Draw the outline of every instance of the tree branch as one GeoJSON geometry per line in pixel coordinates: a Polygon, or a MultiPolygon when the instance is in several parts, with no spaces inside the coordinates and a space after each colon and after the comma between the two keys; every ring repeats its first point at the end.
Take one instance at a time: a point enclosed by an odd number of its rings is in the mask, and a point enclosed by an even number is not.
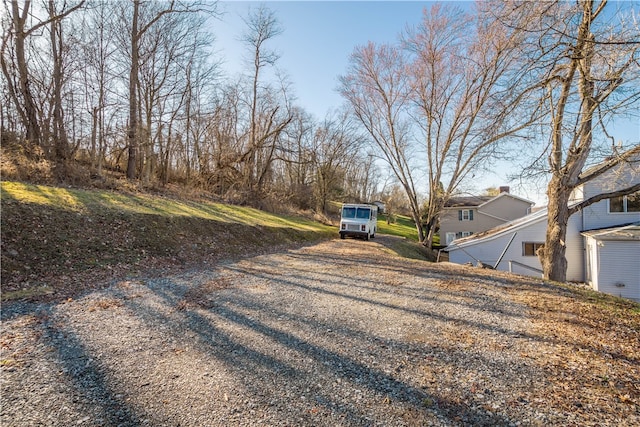
{"type": "Polygon", "coordinates": [[[640,183],[631,186],[617,191],[599,194],[595,196],[589,198],[580,203],[569,208],[569,216],[570,216],[580,211],[586,207],[605,199],[623,196],[631,194],[640,191],[640,183]]]}
{"type": "Polygon", "coordinates": [[[588,173],[584,173],[580,175],[576,183],[576,187],[596,178],[601,175],[610,170],[614,167],[624,162],[637,155],[640,155],[640,146],[637,146],[621,154],[610,159],[604,163],[599,167],[592,170],[587,170],[588,173]]]}
{"type": "MultiPolygon", "coordinates": [[[[52,17],[45,21],[40,22],[32,27],[27,31],[23,33],[25,38],[40,28],[49,24],[52,22],[57,21],[63,19],[70,14],[84,5],[85,0],[81,0],[78,4],[67,10],[59,14],[52,17]]],[[[28,11],[29,5],[30,2],[26,2],[24,12],[28,11]]],[[[21,18],[25,23],[26,17],[21,18]]]]}

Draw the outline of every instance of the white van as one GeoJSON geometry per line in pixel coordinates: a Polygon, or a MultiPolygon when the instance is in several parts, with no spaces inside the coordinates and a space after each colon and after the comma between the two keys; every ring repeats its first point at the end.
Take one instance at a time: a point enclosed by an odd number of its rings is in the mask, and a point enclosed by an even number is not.
{"type": "Polygon", "coordinates": [[[341,215],[340,227],[339,231],[341,240],[348,236],[364,237],[366,241],[374,237],[377,229],[377,219],[378,207],[374,205],[364,204],[343,204],[341,215]]]}

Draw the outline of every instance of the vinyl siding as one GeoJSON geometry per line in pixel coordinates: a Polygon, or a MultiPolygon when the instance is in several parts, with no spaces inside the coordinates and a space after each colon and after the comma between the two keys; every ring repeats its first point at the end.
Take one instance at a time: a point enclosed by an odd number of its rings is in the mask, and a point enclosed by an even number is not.
{"type": "MultiPolygon", "coordinates": [[[[497,261],[515,232],[517,233],[497,268],[498,270],[509,271],[509,261],[513,260],[541,271],[542,267],[537,256],[523,256],[523,242],[544,242],[546,233],[547,222],[546,217],[513,231],[506,231],[490,239],[481,239],[474,243],[465,246],[461,249],[456,249],[448,253],[450,262],[463,264],[469,262],[476,265],[476,259],[493,266],[497,261]]],[[[581,214],[577,213],[571,217],[568,224],[566,257],[568,262],[567,275],[567,281],[584,281],[583,262],[583,240],[580,234],[581,214]]],[[[539,277],[540,273],[533,270],[512,264],[512,272],[529,276],[539,277]]]]}
{"type": "Polygon", "coordinates": [[[528,214],[531,204],[527,202],[507,196],[503,196],[485,204],[479,210],[479,215],[487,214],[504,220],[504,222],[522,217],[528,214]]]}
{"type": "MultiPolygon", "coordinates": [[[[592,197],[603,192],[608,192],[631,186],[640,182],[640,175],[627,165],[623,164],[621,168],[615,169],[606,173],[599,177],[586,183],[581,187],[581,191],[585,199],[592,197]]],[[[584,209],[584,219],[583,230],[589,230],[609,227],[636,222],[640,221],[640,212],[622,213],[609,213],[609,204],[608,200],[603,200],[584,209]]]]}
{"type": "MultiPolygon", "coordinates": [[[[449,252],[449,261],[463,264],[467,262],[476,263],[475,258],[487,264],[494,265],[506,247],[515,232],[517,233],[514,239],[511,243],[497,268],[498,270],[509,271],[509,260],[514,260],[518,262],[537,269],[541,269],[541,265],[537,256],[523,256],[523,242],[544,242],[546,226],[546,221],[542,220],[527,226],[519,230],[504,233],[492,239],[487,239],[464,247],[464,250],[460,249],[449,252]]],[[[523,275],[540,276],[534,271],[515,266],[513,271],[523,275]]]]}
{"type": "Polygon", "coordinates": [[[439,218],[440,224],[439,234],[441,238],[441,243],[445,245],[446,239],[446,233],[469,232],[476,234],[496,227],[504,223],[527,215],[530,203],[504,195],[484,204],[481,208],[473,207],[452,207],[446,208],[439,218]],[[459,221],[459,210],[473,210],[473,220],[459,221]]]}
{"type": "Polygon", "coordinates": [[[469,262],[475,265],[478,260],[484,263],[492,265],[496,263],[497,259],[510,239],[510,235],[503,235],[494,239],[482,242],[472,245],[464,247],[464,251],[460,249],[449,252],[449,261],[460,264],[464,264],[469,262]]]}
{"type": "MultiPolygon", "coordinates": [[[[581,235],[582,231],[603,229],[633,223],[640,222],[640,212],[616,213],[609,212],[609,200],[603,200],[585,208],[569,218],[566,241],[567,281],[583,282],[588,279],[596,290],[640,301],[640,241],[597,240],[581,235]],[[624,287],[615,284],[624,283],[624,287]]],[[[453,244],[449,253],[449,261],[461,263],[470,262],[475,263],[475,258],[494,266],[514,232],[518,233],[498,266],[498,270],[509,270],[509,259],[536,268],[541,269],[537,256],[522,256],[522,242],[544,242],[547,224],[544,210],[511,225],[509,229],[500,229],[476,239],[467,239],[453,244]]],[[[640,175],[626,163],[575,189],[572,195],[572,200],[577,201],[590,198],[596,195],[625,188],[640,182],[640,175]]],[[[512,265],[513,272],[531,276],[540,276],[536,272],[512,265]]]]}
{"type": "Polygon", "coordinates": [[[491,228],[502,223],[502,222],[494,220],[488,222],[485,217],[479,216],[476,208],[464,207],[456,208],[447,208],[440,217],[440,227],[439,234],[441,237],[442,244],[444,245],[446,233],[466,232],[477,233],[491,228]],[[473,220],[469,220],[459,221],[459,210],[469,210],[473,211],[473,220]]]}
{"type": "Polygon", "coordinates": [[[583,210],[584,218],[584,226],[583,230],[590,230],[610,227],[619,225],[632,223],[640,221],[640,212],[618,213],[609,213],[609,200],[603,200],[588,207],[583,210]]]}
{"type": "Polygon", "coordinates": [[[605,240],[597,242],[593,239],[588,239],[593,243],[591,252],[592,256],[592,271],[599,271],[592,283],[595,290],[613,295],[640,301],[640,268],[638,265],[638,257],[640,253],[640,241],[609,241],[605,240]],[[624,287],[616,286],[616,284],[624,284],[624,287]]]}
{"type": "Polygon", "coordinates": [[[567,260],[567,281],[582,282],[585,280],[584,268],[585,264],[584,255],[584,240],[580,233],[583,230],[582,225],[583,220],[581,211],[570,217],[567,226],[567,232],[566,251],[565,256],[567,260]]]}
{"type": "Polygon", "coordinates": [[[586,270],[585,279],[592,287],[596,291],[598,287],[598,262],[597,243],[595,239],[589,238],[585,238],[585,254],[587,258],[585,260],[586,265],[585,270],[586,270]]]}

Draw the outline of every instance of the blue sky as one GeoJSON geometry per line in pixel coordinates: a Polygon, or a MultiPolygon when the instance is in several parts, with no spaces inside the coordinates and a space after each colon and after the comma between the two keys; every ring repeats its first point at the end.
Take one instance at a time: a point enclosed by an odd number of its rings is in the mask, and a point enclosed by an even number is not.
{"type": "MultiPolygon", "coordinates": [[[[275,1],[263,3],[274,11],[284,30],[283,34],[272,40],[269,45],[280,53],[278,67],[285,71],[291,80],[299,104],[319,119],[323,119],[327,111],[338,107],[343,101],[336,91],[338,76],[346,71],[349,56],[355,47],[371,41],[380,42],[394,42],[407,24],[417,24],[421,19],[423,7],[430,5],[426,2],[368,2],[312,1],[275,1]]],[[[258,7],[260,2],[222,2],[221,6],[226,12],[221,21],[214,21],[214,32],[216,36],[216,46],[225,61],[223,68],[230,76],[242,69],[243,45],[237,41],[245,27],[241,17],[246,16],[250,7],[258,7]]]]}

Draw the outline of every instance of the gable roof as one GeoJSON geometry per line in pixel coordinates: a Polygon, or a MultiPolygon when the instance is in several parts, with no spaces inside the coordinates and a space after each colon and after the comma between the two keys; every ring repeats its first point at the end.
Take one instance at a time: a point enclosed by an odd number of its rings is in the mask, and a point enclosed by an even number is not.
{"type": "Polygon", "coordinates": [[[448,245],[446,249],[448,252],[485,241],[493,240],[505,234],[514,232],[527,226],[547,219],[547,208],[544,208],[536,212],[503,224],[483,232],[477,233],[470,236],[458,239],[455,240],[448,245]]]}
{"type": "Polygon", "coordinates": [[[452,197],[445,203],[445,207],[477,207],[494,198],[494,196],[459,196],[457,197],[452,197]]]}
{"type": "Polygon", "coordinates": [[[451,197],[445,204],[445,208],[470,207],[477,207],[479,208],[503,197],[510,197],[516,200],[522,201],[531,205],[536,204],[534,202],[512,194],[508,192],[502,192],[496,196],[471,196],[451,197]]]}

